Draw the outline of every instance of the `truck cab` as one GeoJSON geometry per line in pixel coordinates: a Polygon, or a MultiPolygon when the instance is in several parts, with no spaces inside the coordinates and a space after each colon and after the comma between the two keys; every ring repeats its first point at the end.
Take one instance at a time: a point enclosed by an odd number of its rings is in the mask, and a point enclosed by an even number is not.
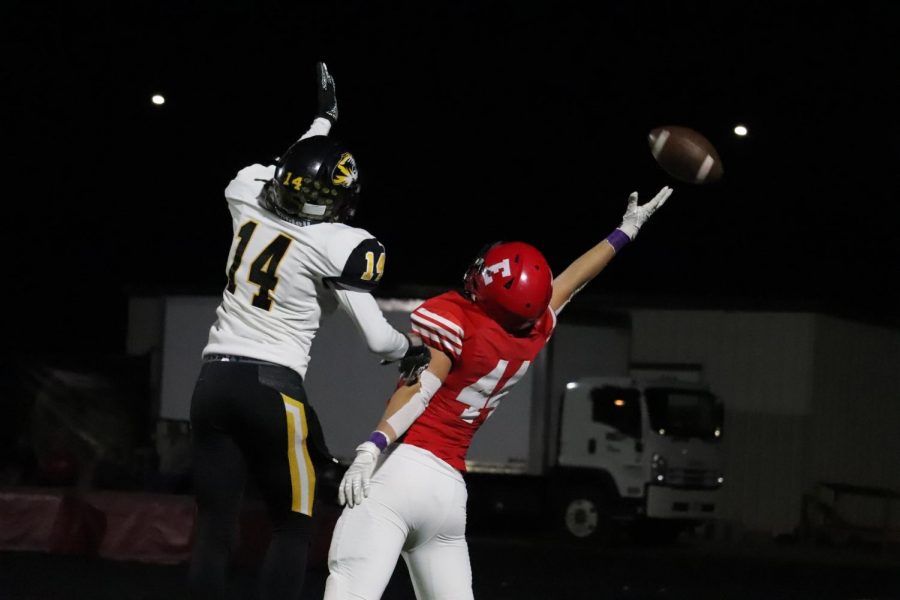
{"type": "Polygon", "coordinates": [[[642,529],[672,538],[685,527],[716,517],[719,490],[724,483],[722,440],[723,407],[720,401],[701,383],[680,381],[673,378],[589,377],[568,383],[562,403],[556,473],[564,482],[558,488],[564,490],[561,510],[567,532],[576,537],[593,537],[612,518],[640,523],[642,529]]]}

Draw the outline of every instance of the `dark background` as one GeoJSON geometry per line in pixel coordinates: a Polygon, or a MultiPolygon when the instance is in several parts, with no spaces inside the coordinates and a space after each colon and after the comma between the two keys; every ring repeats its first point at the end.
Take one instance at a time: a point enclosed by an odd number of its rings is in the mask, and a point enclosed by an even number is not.
{"type": "Polygon", "coordinates": [[[3,245],[8,345],[20,351],[121,352],[128,295],[135,293],[220,293],[232,233],[222,192],[233,174],[245,164],[270,161],[305,131],[315,111],[314,62],[325,59],[336,79],[341,118],[332,134],[349,142],[358,159],[365,187],[357,224],[383,240],[390,255],[381,293],[396,293],[410,285],[453,287],[480,246],[495,239],[522,239],[541,247],[557,271],[616,227],[632,189],[646,199],[671,182],[652,160],[646,133],[660,124],[686,125],[704,133],[717,148],[726,168],[724,181],[703,187],[674,183],[675,195],[591,289],[600,304],[817,310],[889,324],[900,323],[897,244],[900,75],[899,4],[885,0],[848,3],[652,2],[293,2],[233,0],[86,2],[5,2],[2,12],[5,192],[3,245]],[[738,122],[751,130],[743,140],[731,132],[738,122]],[[166,95],[163,108],[149,102],[154,92],[166,95]]]}

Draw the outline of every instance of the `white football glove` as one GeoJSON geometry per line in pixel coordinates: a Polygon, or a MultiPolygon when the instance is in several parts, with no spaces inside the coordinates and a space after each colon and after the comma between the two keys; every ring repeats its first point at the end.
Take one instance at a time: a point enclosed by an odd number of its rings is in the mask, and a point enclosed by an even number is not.
{"type": "Polygon", "coordinates": [[[645,204],[638,206],[638,192],[632,192],[629,197],[626,211],[621,224],[618,228],[633,241],[638,232],[643,225],[655,211],[663,205],[672,192],[672,188],[665,186],[657,193],[655,197],[645,204]]]}
{"type": "Polygon", "coordinates": [[[368,496],[371,478],[381,451],[373,442],[367,441],[356,447],[357,455],[345,473],[339,486],[338,493],[340,504],[351,508],[362,503],[364,497],[368,496]]]}

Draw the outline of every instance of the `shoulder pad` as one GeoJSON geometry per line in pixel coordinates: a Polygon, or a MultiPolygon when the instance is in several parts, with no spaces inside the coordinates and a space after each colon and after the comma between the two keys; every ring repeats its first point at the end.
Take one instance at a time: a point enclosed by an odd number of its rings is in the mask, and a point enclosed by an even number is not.
{"type": "Polygon", "coordinates": [[[457,358],[461,355],[463,343],[466,337],[466,320],[464,316],[462,307],[444,297],[437,297],[428,300],[413,311],[411,315],[412,330],[420,336],[425,344],[443,352],[453,359],[457,358]]]}
{"type": "Polygon", "coordinates": [[[386,256],[384,247],[376,238],[369,238],[362,241],[353,249],[345,263],[340,276],[331,280],[339,287],[345,289],[370,292],[374,290],[383,276],[386,256]]]}
{"type": "Polygon", "coordinates": [[[254,164],[243,168],[239,171],[235,179],[250,182],[261,179],[270,180],[274,175],[275,168],[274,165],[268,165],[254,164]]]}
{"type": "Polygon", "coordinates": [[[230,202],[243,202],[252,204],[256,204],[256,200],[266,180],[272,179],[274,171],[274,167],[255,164],[240,170],[232,181],[227,186],[225,192],[226,199],[230,202]]]}

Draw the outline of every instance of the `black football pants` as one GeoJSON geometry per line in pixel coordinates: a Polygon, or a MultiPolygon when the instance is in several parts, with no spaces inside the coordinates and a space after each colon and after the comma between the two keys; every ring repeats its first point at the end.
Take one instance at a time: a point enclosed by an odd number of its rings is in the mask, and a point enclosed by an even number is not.
{"type": "Polygon", "coordinates": [[[272,537],[260,573],[260,599],[294,600],[301,596],[311,535],[311,518],[315,496],[316,472],[313,464],[327,455],[319,424],[307,402],[299,374],[282,366],[238,359],[225,361],[208,361],[203,364],[192,398],[191,412],[194,482],[198,513],[190,570],[191,598],[220,600],[226,598],[226,578],[229,554],[237,544],[239,513],[247,473],[254,478],[266,504],[272,527],[272,537]]]}

